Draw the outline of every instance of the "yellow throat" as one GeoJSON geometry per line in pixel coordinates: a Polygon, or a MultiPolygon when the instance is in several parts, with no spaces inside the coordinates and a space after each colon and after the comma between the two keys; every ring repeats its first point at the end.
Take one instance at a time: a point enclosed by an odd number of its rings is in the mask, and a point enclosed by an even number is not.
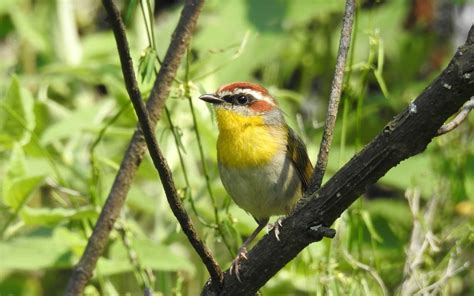
{"type": "Polygon", "coordinates": [[[235,112],[227,110],[223,108],[216,108],[216,115],[218,124],[219,132],[217,143],[218,160],[222,164],[229,167],[237,167],[244,168],[264,165],[269,163],[278,152],[286,152],[287,134],[287,129],[285,125],[277,126],[266,126],[263,116],[246,116],[240,115],[235,112]]]}

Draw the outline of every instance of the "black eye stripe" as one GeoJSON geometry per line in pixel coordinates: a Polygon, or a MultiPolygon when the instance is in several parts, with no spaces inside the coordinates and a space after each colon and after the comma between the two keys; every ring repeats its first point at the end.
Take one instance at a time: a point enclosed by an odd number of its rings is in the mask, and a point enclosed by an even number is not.
{"type": "Polygon", "coordinates": [[[244,93],[239,93],[241,94],[230,95],[226,95],[220,98],[223,100],[234,105],[245,105],[255,100],[255,99],[252,95],[244,93]]]}
{"type": "Polygon", "coordinates": [[[229,103],[233,103],[234,99],[232,95],[226,95],[222,97],[223,100],[229,103]]]}

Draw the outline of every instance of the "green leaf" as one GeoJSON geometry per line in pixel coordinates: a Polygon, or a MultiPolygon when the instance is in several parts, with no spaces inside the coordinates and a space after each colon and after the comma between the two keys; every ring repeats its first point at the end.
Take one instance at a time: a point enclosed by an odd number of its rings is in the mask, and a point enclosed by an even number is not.
{"type": "Polygon", "coordinates": [[[155,67],[157,63],[156,55],[156,51],[152,48],[148,47],[140,58],[139,61],[138,71],[141,82],[150,82],[153,77],[155,73],[155,67]]]}
{"type": "Polygon", "coordinates": [[[0,270],[4,271],[13,270],[24,270],[37,271],[46,268],[63,268],[72,267],[74,260],[74,254],[71,250],[76,246],[85,244],[85,242],[79,238],[77,234],[73,234],[65,229],[59,228],[52,232],[48,231],[33,235],[24,236],[5,241],[0,241],[0,254],[2,254],[0,262],[0,270]],[[71,235],[64,235],[68,233],[71,235]]]}
{"type": "Polygon", "coordinates": [[[4,180],[3,197],[3,202],[15,211],[19,210],[26,202],[28,197],[29,197],[43,180],[45,176],[30,176],[26,177],[21,177],[10,180],[4,180]]]}
{"type": "Polygon", "coordinates": [[[19,34],[21,38],[28,42],[28,45],[32,46],[33,48],[44,52],[51,48],[49,44],[50,42],[47,35],[39,29],[40,26],[34,21],[37,21],[33,18],[34,14],[26,12],[25,9],[20,9],[16,8],[11,10],[9,14],[18,34],[19,34]]]}
{"type": "Polygon", "coordinates": [[[15,218],[19,211],[27,201],[31,194],[43,180],[45,176],[27,176],[25,156],[22,148],[19,144],[15,144],[10,157],[8,164],[6,168],[4,177],[2,181],[2,203],[9,208],[10,212],[13,213],[8,219],[3,229],[6,229],[9,223],[15,218]]]}
{"type": "Polygon", "coordinates": [[[130,0],[128,4],[124,18],[124,23],[127,24],[128,24],[133,13],[135,11],[138,4],[138,0],[130,0]]]}
{"type": "Polygon", "coordinates": [[[109,259],[100,257],[97,264],[97,269],[103,277],[104,276],[108,276],[116,274],[128,272],[133,270],[133,267],[127,259],[109,259]]]}
{"type": "Polygon", "coordinates": [[[48,127],[43,134],[41,138],[41,143],[46,145],[58,140],[71,137],[73,135],[77,135],[81,132],[88,130],[92,131],[97,130],[101,120],[98,116],[102,116],[105,114],[104,110],[111,109],[112,102],[106,100],[105,102],[97,104],[91,106],[89,105],[81,109],[76,110],[48,127]],[[74,133],[70,132],[74,131],[74,133]]]}
{"type": "MultiPolygon", "coordinates": [[[[131,240],[132,247],[136,252],[139,259],[144,267],[162,271],[178,271],[183,270],[190,273],[194,273],[194,268],[190,260],[173,252],[168,248],[162,245],[156,243],[150,240],[131,240]]],[[[111,247],[109,257],[111,259],[100,258],[98,262],[98,267],[101,275],[110,275],[129,271],[133,270],[133,266],[131,265],[125,248],[121,242],[115,242],[111,247]]]]}
{"type": "Polygon", "coordinates": [[[58,208],[37,208],[25,207],[20,211],[20,216],[26,224],[35,225],[50,225],[59,223],[65,220],[71,221],[72,220],[77,220],[81,219],[94,218],[98,216],[97,212],[91,207],[84,207],[76,209],[58,208]]]}
{"type": "Polygon", "coordinates": [[[388,88],[387,87],[384,79],[382,75],[382,72],[377,69],[373,72],[378,84],[379,84],[380,89],[382,92],[385,98],[388,98],[389,96],[388,88]]]}
{"type": "Polygon", "coordinates": [[[364,210],[362,210],[361,213],[362,220],[363,220],[371,236],[374,240],[378,242],[382,242],[383,240],[376,230],[372,222],[371,216],[370,215],[368,211],[364,210]]]}
{"type": "Polygon", "coordinates": [[[2,200],[4,204],[12,208],[13,211],[17,211],[26,200],[26,199],[33,191],[42,180],[44,176],[27,176],[25,155],[22,147],[18,144],[14,144],[12,152],[10,156],[9,162],[6,168],[5,176],[2,181],[2,189],[3,198],[2,200]]]}
{"type": "Polygon", "coordinates": [[[54,242],[49,237],[27,237],[5,242],[0,242],[0,254],[8,254],[8,256],[2,256],[2,260],[0,260],[0,270],[16,269],[27,270],[36,270],[49,267],[67,267],[71,266],[71,261],[66,259],[69,257],[61,257],[67,253],[67,248],[59,242],[54,242]]]}
{"type": "Polygon", "coordinates": [[[34,107],[34,101],[29,91],[21,86],[19,79],[15,75],[11,82],[5,98],[0,100],[0,147],[11,148],[15,142],[25,146],[30,140],[31,134],[35,126],[34,107]]]}
{"type": "Polygon", "coordinates": [[[9,162],[7,167],[6,168],[6,175],[4,179],[4,181],[6,180],[10,180],[15,178],[24,176],[26,173],[26,163],[25,156],[24,152],[22,148],[19,144],[14,144],[12,152],[10,156],[9,162]]]}

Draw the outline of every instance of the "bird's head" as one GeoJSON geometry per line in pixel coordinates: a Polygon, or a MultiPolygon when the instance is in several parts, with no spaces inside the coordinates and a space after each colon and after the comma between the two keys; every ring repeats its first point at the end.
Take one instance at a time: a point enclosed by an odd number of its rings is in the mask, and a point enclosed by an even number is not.
{"type": "Polygon", "coordinates": [[[198,98],[214,105],[217,113],[217,121],[221,125],[226,123],[222,121],[236,120],[236,118],[240,118],[244,121],[257,118],[262,119],[265,124],[272,125],[280,125],[284,123],[282,113],[273,97],[270,94],[267,89],[258,84],[243,82],[236,82],[221,86],[214,94],[204,94],[198,98]]]}

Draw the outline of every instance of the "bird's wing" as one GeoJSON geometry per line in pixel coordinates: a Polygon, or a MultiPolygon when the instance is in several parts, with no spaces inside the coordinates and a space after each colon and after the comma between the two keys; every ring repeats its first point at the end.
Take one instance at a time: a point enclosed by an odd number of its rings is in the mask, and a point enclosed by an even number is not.
{"type": "Polygon", "coordinates": [[[305,145],[301,138],[288,126],[288,136],[287,153],[292,162],[295,166],[302,182],[303,190],[304,191],[308,188],[311,176],[313,171],[313,167],[310,160],[308,156],[307,150],[305,145]]]}

